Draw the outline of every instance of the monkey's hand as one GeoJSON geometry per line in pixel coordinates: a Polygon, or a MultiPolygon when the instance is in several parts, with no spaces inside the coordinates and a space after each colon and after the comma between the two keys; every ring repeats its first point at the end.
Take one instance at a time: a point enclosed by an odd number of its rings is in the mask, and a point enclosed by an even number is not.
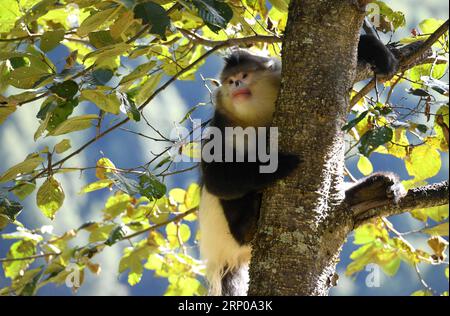
{"type": "Polygon", "coordinates": [[[301,162],[301,160],[299,156],[293,154],[287,153],[281,153],[280,151],[279,156],[279,164],[278,169],[276,172],[276,178],[279,179],[285,178],[293,172],[293,170],[297,168],[301,162]]]}
{"type": "Polygon", "coordinates": [[[364,178],[345,192],[345,201],[349,206],[353,206],[363,202],[377,201],[382,200],[393,200],[396,204],[404,196],[406,195],[406,191],[400,182],[398,176],[392,173],[375,173],[365,178],[364,178]]]}

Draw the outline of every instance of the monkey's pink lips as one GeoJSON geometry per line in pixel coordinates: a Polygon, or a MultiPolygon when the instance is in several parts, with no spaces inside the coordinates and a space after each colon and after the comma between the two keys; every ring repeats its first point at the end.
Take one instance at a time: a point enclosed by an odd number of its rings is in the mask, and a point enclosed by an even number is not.
{"type": "Polygon", "coordinates": [[[251,92],[250,90],[246,88],[242,88],[242,89],[235,90],[232,94],[232,97],[235,98],[249,98],[251,96],[251,92]]]}

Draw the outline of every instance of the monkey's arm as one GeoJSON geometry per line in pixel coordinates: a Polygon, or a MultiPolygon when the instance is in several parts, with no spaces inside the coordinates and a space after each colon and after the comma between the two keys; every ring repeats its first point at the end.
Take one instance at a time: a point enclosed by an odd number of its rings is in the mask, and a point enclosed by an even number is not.
{"type": "Polygon", "coordinates": [[[361,61],[366,62],[372,65],[372,68],[376,74],[383,75],[392,75],[397,71],[398,67],[398,61],[391,51],[376,37],[372,35],[361,35],[358,46],[358,61],[361,62],[361,61]]]}
{"type": "Polygon", "coordinates": [[[345,200],[349,206],[356,205],[363,202],[387,199],[394,199],[396,202],[405,195],[405,191],[397,176],[392,173],[375,173],[363,179],[345,192],[345,200]]]}
{"type": "Polygon", "coordinates": [[[295,155],[279,153],[279,162],[278,169],[273,173],[261,173],[259,169],[261,163],[253,162],[212,162],[208,163],[202,162],[203,182],[209,192],[217,196],[222,199],[235,199],[243,196],[249,193],[261,190],[277,180],[287,176],[298,166],[300,159],[295,155]]]}

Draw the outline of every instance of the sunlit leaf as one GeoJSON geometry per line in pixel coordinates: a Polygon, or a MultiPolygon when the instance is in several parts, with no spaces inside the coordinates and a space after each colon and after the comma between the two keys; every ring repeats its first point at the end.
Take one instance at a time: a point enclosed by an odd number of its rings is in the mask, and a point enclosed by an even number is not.
{"type": "Polygon", "coordinates": [[[24,161],[10,168],[0,176],[0,182],[6,182],[11,180],[15,178],[20,174],[24,174],[28,173],[32,171],[44,161],[44,159],[37,154],[33,154],[29,156],[24,160],[24,161]]]}
{"type": "Polygon", "coordinates": [[[87,115],[83,115],[71,118],[68,119],[57,126],[50,134],[51,135],[56,136],[82,130],[88,128],[92,126],[92,120],[94,120],[98,118],[98,116],[93,114],[89,114],[87,115]]]}
{"type": "Polygon", "coordinates": [[[64,192],[59,182],[53,177],[49,177],[41,186],[38,191],[36,197],[36,202],[38,206],[45,216],[53,220],[57,211],[59,210],[63,203],[65,198],[64,192]]]}
{"type": "Polygon", "coordinates": [[[371,162],[370,161],[366,156],[360,155],[359,158],[357,165],[358,168],[361,173],[366,176],[370,175],[373,171],[373,167],[371,162]]]}

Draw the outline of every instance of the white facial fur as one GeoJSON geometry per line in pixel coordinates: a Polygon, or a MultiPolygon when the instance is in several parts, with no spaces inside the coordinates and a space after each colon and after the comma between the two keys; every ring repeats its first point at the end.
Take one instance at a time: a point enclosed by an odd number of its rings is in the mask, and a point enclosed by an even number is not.
{"type": "Polygon", "coordinates": [[[280,84],[280,71],[267,71],[241,72],[225,79],[218,91],[216,99],[219,112],[223,111],[226,115],[234,119],[241,126],[267,126],[271,123],[280,84]],[[232,94],[241,89],[246,89],[250,90],[251,96],[246,94],[234,96],[232,94]]]}

